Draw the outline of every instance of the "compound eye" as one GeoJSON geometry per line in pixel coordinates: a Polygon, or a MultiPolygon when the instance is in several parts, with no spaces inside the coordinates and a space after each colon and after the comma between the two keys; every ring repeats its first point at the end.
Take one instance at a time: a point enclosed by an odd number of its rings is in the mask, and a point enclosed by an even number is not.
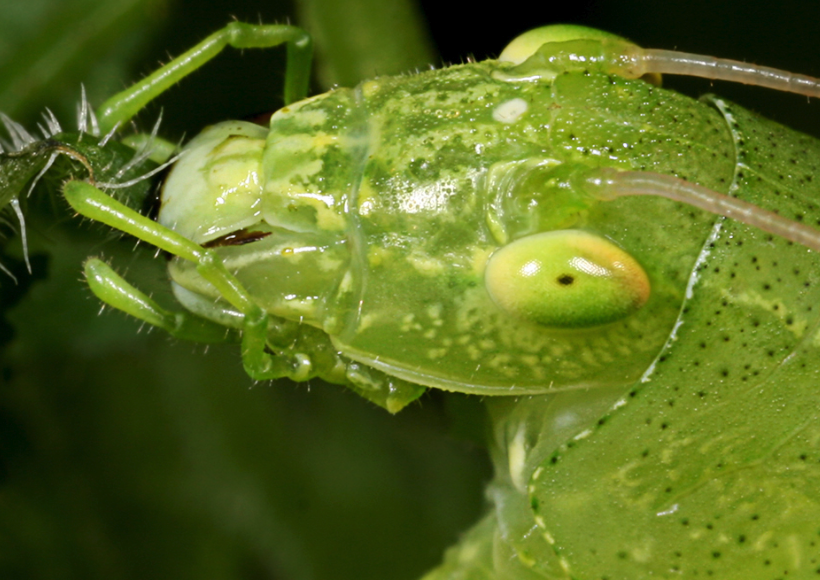
{"type": "Polygon", "coordinates": [[[513,316],[552,328],[577,329],[599,326],[621,320],[639,310],[646,302],[650,293],[649,279],[643,269],[631,255],[602,237],[579,230],[563,230],[532,235],[515,241],[494,252],[488,261],[485,273],[485,285],[491,297],[499,307],[513,316]]]}

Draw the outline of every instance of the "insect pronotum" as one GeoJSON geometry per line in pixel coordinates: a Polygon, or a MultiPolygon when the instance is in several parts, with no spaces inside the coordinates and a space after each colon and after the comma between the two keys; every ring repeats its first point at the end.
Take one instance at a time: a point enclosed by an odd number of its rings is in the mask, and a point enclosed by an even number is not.
{"type": "Polygon", "coordinates": [[[76,211],[174,255],[169,268],[176,297],[186,310],[171,313],[95,258],[85,262],[89,286],[101,300],[177,337],[209,342],[239,336],[245,370],[255,380],[322,378],[348,387],[395,413],[430,387],[489,396],[495,430],[495,508],[429,577],[475,577],[656,578],[701,577],[736,578],[809,577],[820,569],[818,489],[817,361],[818,213],[813,181],[820,145],[714,96],[698,102],[653,86],[657,73],[691,74],[754,83],[817,97],[817,80],[758,67],[665,51],[646,51],[609,34],[577,27],[545,27],[520,36],[494,61],[472,63],[405,77],[381,78],[305,100],[311,38],[297,27],[231,24],[149,77],[105,102],[92,122],[69,139],[54,125],[41,143],[8,121],[16,149],[3,157],[15,181],[3,186],[9,200],[66,156],[73,172],[62,193],[76,211]],[[114,132],[150,101],[226,47],[261,48],[287,43],[286,107],[273,114],[269,128],[232,120],[209,128],[185,147],[166,181],[157,223],[103,192],[119,187],[140,196],[150,170],[147,155],[130,160],[112,145],[114,132]]]}

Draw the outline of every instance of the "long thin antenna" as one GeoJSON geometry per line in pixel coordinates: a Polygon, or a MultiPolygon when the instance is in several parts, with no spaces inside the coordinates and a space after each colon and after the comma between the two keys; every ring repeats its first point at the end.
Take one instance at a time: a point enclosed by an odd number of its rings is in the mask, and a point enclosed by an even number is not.
{"type": "Polygon", "coordinates": [[[730,218],[804,246],[816,252],[820,252],[820,231],[761,208],[753,204],[674,177],[648,172],[619,171],[611,168],[601,168],[592,171],[585,181],[589,192],[597,199],[605,201],[627,196],[640,195],[658,196],[685,203],[718,215],[730,218]]]}

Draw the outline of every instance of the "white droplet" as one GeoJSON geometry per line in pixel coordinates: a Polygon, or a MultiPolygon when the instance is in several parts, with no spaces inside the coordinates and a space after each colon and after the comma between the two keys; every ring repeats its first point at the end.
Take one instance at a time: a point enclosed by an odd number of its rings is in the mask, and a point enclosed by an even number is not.
{"type": "Polygon", "coordinates": [[[508,124],[516,121],[527,111],[528,107],[527,102],[520,98],[515,98],[500,104],[493,110],[493,119],[499,122],[508,124]]]}

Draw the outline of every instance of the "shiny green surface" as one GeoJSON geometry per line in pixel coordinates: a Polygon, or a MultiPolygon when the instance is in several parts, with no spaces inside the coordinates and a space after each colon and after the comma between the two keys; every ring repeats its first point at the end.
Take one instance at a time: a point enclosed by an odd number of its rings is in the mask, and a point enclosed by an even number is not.
{"type": "MultiPolygon", "coordinates": [[[[222,250],[227,263],[264,309],[287,320],[300,320],[325,330],[343,355],[413,383],[462,392],[488,394],[535,393],[570,387],[623,384],[638,377],[666,339],[680,307],[687,277],[713,219],[684,206],[653,199],[625,200],[567,212],[566,188],[559,188],[557,172],[567,168],[610,166],[674,174],[717,189],[726,188],[731,174],[732,139],[718,112],[706,105],[644,83],[595,75],[567,74],[554,81],[518,80],[517,67],[490,61],[409,76],[367,81],[355,90],[341,89],[290,106],[275,113],[263,149],[260,130],[220,126],[174,171],[165,189],[160,221],[203,243],[234,232],[270,232],[264,240],[222,250]],[[648,304],[625,315],[578,324],[569,332],[506,312],[489,296],[484,281],[486,264],[493,252],[511,242],[540,232],[576,228],[610,240],[646,270],[652,291],[648,304]]],[[[193,273],[194,264],[175,263],[174,277],[182,286],[215,298],[219,296],[193,273]]],[[[589,302],[618,300],[598,293],[591,294],[589,302]]]]}
{"type": "MultiPolygon", "coordinates": [[[[259,188],[260,202],[280,209],[257,222],[292,235],[329,235],[325,248],[348,245],[347,271],[311,302],[304,320],[326,329],[344,354],[402,378],[440,388],[480,393],[535,393],[539,384],[549,388],[634,384],[624,389],[597,389],[514,403],[489,403],[497,410],[496,513],[464,539],[432,577],[665,578],[690,577],[767,578],[771,568],[799,577],[814,572],[818,555],[814,417],[817,350],[816,257],[799,247],[781,274],[779,261],[792,245],[767,234],[664,202],[605,204],[567,214],[554,176],[564,167],[613,167],[657,171],[695,181],[804,221],[818,221],[814,176],[820,144],[719,99],[696,102],[646,84],[589,72],[539,75],[537,60],[514,67],[487,62],[394,79],[380,79],[293,105],[274,116],[259,173],[270,178],[259,188]],[[482,283],[487,257],[504,244],[522,241],[558,225],[608,234],[649,270],[656,304],[668,307],[668,320],[652,309],[631,315],[635,336],[612,340],[612,326],[595,325],[570,333],[500,315],[482,283]],[[570,442],[552,439],[562,423],[572,425],[570,442]],[[656,342],[635,338],[663,323],[656,342]],[[649,357],[631,367],[629,357],[643,346],[649,357]],[[537,443],[545,432],[552,446],[537,443]],[[472,316],[479,325],[462,326],[472,316]],[[516,565],[504,564],[515,553],[516,565]]],[[[247,255],[266,261],[286,253],[258,254],[249,243],[231,262],[241,277],[247,255]]],[[[291,275],[266,289],[290,297],[291,275]]],[[[281,302],[268,309],[285,318],[300,315],[281,302]]],[[[333,269],[302,268],[298,286],[315,273],[333,269]]]]}
{"type": "MultiPolygon", "coordinates": [[[[554,540],[554,548],[575,577],[668,578],[711,576],[728,579],[770,578],[772,574],[808,579],[818,569],[820,522],[817,362],[820,358],[820,333],[817,304],[820,293],[820,266],[816,255],[758,231],[728,221],[715,231],[702,253],[691,282],[691,297],[684,303],[674,341],[669,341],[654,364],[623,400],[623,407],[600,420],[589,436],[563,446],[535,471],[529,491],[540,528],[554,540]]],[[[816,223],[820,215],[816,203],[820,190],[810,177],[816,168],[820,144],[719,100],[716,104],[733,120],[739,160],[732,191],[806,222],[816,223]]]]}

